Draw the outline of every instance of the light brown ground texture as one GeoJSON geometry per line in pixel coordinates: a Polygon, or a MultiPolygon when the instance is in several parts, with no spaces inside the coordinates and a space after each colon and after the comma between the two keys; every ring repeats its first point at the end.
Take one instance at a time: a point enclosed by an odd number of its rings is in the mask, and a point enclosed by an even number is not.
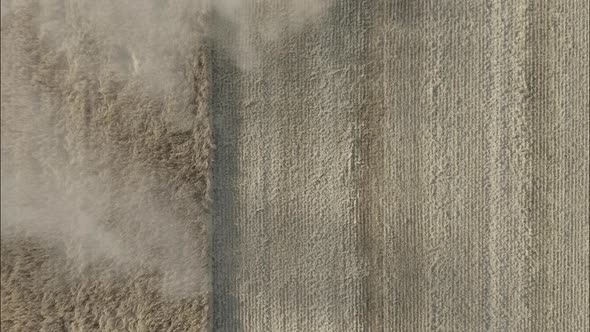
{"type": "Polygon", "coordinates": [[[1,331],[204,331],[207,326],[207,236],[206,232],[211,138],[207,109],[209,91],[205,50],[199,42],[201,23],[198,16],[187,25],[195,29],[176,37],[182,47],[167,51],[161,62],[171,66],[162,70],[181,74],[172,87],[163,86],[159,75],[153,81],[132,74],[130,49],[141,46],[158,47],[144,44],[159,39],[147,33],[117,45],[113,40],[126,32],[135,29],[123,24],[138,24],[134,15],[112,20],[122,26],[88,24],[80,14],[79,1],[12,1],[12,9],[2,14],[2,115],[2,230],[1,253],[1,331]]]}
{"type": "MultiPolygon", "coordinates": [[[[212,287],[209,302],[212,331],[587,331],[590,327],[589,102],[588,1],[473,0],[341,0],[313,20],[268,40],[257,35],[271,22],[276,27],[289,18],[282,0],[253,9],[247,29],[215,15],[211,21],[216,38],[207,60],[204,49],[173,49],[170,55],[186,77],[177,88],[154,94],[144,81],[110,76],[129,69],[109,66],[108,59],[131,58],[124,48],[96,44],[95,33],[64,18],[76,33],[64,55],[36,36],[35,21],[22,14],[2,21],[2,177],[15,185],[3,185],[2,284],[2,331],[190,331],[205,327],[207,304],[202,292],[204,245],[210,145],[207,113],[211,113],[216,150],[212,172],[212,287]],[[4,221],[24,217],[14,211],[13,204],[36,207],[48,205],[49,219],[33,212],[25,230],[4,221]],[[228,47],[247,39],[253,52],[240,64],[228,47]],[[212,82],[210,109],[206,107],[208,63],[212,82]],[[70,231],[80,224],[101,238],[70,231]],[[123,247],[115,249],[102,247],[100,239],[123,247]],[[195,100],[182,110],[174,103],[195,100]],[[83,210],[89,218],[70,218],[83,210]],[[59,234],[75,234],[71,242],[59,234]],[[49,220],[49,228],[35,220],[49,220]]],[[[178,45],[199,45],[189,32],[178,45]]]]}
{"type": "MultiPolygon", "coordinates": [[[[239,72],[221,49],[215,49],[212,58],[212,110],[216,148],[213,179],[213,329],[217,331],[588,331],[590,327],[589,296],[589,57],[588,1],[481,0],[371,1],[339,0],[315,22],[273,41],[253,37],[261,70],[239,72]]],[[[256,9],[252,24],[264,28],[264,22],[275,17],[288,18],[280,5],[256,9]]],[[[247,32],[226,26],[226,34],[240,40],[247,32]]]]}

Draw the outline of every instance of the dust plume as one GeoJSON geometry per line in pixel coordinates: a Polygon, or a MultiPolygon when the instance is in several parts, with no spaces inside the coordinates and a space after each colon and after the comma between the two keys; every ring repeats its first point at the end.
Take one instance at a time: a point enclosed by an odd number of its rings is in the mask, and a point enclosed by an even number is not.
{"type": "Polygon", "coordinates": [[[212,2],[208,8],[209,26],[208,37],[218,50],[222,50],[234,61],[238,68],[244,71],[261,71],[261,48],[264,43],[277,43],[281,40],[299,32],[308,25],[318,20],[326,13],[333,3],[333,0],[221,0],[212,2]]]}
{"type": "Polygon", "coordinates": [[[27,1],[6,1],[2,0],[2,88],[1,92],[2,168],[2,246],[32,238],[46,246],[59,248],[71,264],[68,268],[79,272],[98,264],[104,264],[123,276],[137,270],[152,271],[160,276],[162,292],[169,296],[198,297],[208,290],[206,226],[207,222],[208,174],[211,141],[207,113],[208,87],[201,6],[190,1],[164,3],[157,1],[69,1],[57,0],[27,1]]]}

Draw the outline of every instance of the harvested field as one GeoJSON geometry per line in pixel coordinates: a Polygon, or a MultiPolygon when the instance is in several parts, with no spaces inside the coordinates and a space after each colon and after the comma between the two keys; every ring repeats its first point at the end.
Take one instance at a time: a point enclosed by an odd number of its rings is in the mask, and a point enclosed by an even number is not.
{"type": "MultiPolygon", "coordinates": [[[[244,37],[241,30],[226,34],[256,40],[259,70],[241,71],[231,66],[222,50],[212,54],[212,111],[216,149],[213,173],[214,209],[213,330],[222,331],[581,331],[589,329],[589,186],[588,3],[584,1],[349,1],[337,1],[313,23],[295,31],[285,30],[283,38],[268,40],[244,37]]],[[[279,6],[256,11],[253,25],[283,14],[285,10],[279,6]]]]}

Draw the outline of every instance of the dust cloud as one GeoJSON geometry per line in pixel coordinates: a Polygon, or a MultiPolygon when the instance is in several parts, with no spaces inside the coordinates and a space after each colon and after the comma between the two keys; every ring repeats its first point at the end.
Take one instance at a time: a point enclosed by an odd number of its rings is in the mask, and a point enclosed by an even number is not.
{"type": "Polygon", "coordinates": [[[239,69],[249,72],[262,70],[260,48],[262,44],[276,42],[288,37],[300,31],[311,23],[320,19],[333,4],[333,0],[221,0],[212,2],[208,9],[209,25],[208,38],[214,44],[216,49],[227,53],[228,58],[232,59],[239,69]]]}
{"type": "Polygon", "coordinates": [[[66,268],[80,274],[100,263],[124,277],[138,270],[155,272],[161,281],[161,290],[166,296],[197,297],[207,292],[209,276],[207,272],[208,174],[211,144],[207,110],[208,89],[202,5],[191,1],[89,1],[40,0],[2,1],[2,54],[1,127],[2,139],[1,218],[3,247],[31,240],[59,250],[70,264],[66,268]]]}

